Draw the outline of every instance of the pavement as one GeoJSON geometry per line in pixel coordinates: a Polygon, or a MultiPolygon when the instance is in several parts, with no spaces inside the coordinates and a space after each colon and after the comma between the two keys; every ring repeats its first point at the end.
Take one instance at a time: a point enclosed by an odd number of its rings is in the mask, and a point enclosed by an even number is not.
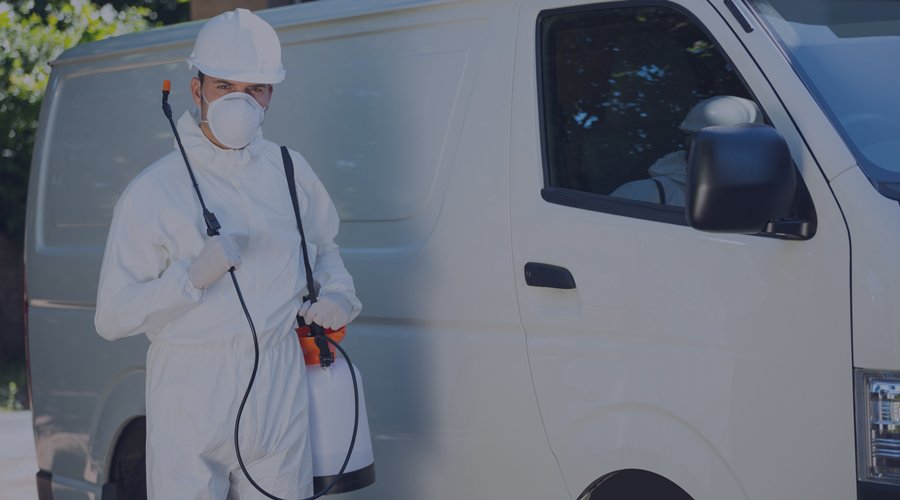
{"type": "Polygon", "coordinates": [[[37,500],[37,496],[35,476],[38,470],[37,466],[32,429],[32,413],[28,411],[17,411],[15,412],[0,412],[0,500],[37,500]]]}

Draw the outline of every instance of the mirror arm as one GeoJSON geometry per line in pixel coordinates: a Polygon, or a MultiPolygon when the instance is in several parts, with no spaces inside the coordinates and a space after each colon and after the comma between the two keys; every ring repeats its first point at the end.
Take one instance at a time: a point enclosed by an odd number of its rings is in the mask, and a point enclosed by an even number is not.
{"type": "Polygon", "coordinates": [[[789,240],[807,240],[811,238],[814,233],[813,224],[811,221],[799,218],[787,218],[785,219],[779,219],[770,221],[763,230],[759,233],[760,235],[789,240]]]}

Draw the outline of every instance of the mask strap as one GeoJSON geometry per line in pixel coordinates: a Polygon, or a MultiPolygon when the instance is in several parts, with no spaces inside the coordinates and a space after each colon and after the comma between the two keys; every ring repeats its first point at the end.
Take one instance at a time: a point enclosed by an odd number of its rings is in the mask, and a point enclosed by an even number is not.
{"type": "MultiPolygon", "coordinates": [[[[206,102],[207,106],[207,115],[210,106],[210,102],[209,101],[205,96],[204,91],[203,93],[202,88],[201,86],[200,92],[201,96],[201,100],[206,102]]],[[[201,111],[201,116],[199,122],[200,124],[205,123],[209,124],[209,120],[208,119],[204,120],[202,117],[202,108],[201,111]]]]}

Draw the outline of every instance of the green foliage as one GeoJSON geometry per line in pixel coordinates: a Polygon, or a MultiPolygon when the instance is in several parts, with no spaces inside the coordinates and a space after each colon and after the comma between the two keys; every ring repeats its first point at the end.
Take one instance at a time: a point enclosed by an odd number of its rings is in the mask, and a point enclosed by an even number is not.
{"type": "Polygon", "coordinates": [[[25,393],[26,381],[25,367],[23,362],[8,362],[0,366],[0,411],[13,411],[26,409],[28,403],[27,394],[25,393]]]}
{"type": "Polygon", "coordinates": [[[42,97],[48,82],[50,70],[49,63],[65,50],[78,44],[145,29],[149,26],[150,8],[129,6],[118,10],[108,3],[100,7],[88,0],[44,1],[30,0],[14,5],[0,0],[0,113],[0,232],[5,232],[21,243],[24,227],[24,217],[28,175],[42,97]]]}
{"type": "Polygon", "coordinates": [[[17,401],[18,389],[18,385],[14,382],[9,382],[6,397],[4,401],[2,401],[2,409],[6,411],[13,411],[22,409],[22,405],[17,401]]]}
{"type": "Polygon", "coordinates": [[[155,24],[169,25],[190,20],[190,0],[93,0],[95,3],[102,4],[108,3],[118,10],[122,10],[130,5],[144,7],[150,10],[146,18],[155,24]]]}

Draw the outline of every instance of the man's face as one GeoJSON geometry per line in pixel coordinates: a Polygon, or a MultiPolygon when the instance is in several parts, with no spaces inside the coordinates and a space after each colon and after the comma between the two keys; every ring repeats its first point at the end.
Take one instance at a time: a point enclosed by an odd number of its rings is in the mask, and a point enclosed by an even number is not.
{"type": "Polygon", "coordinates": [[[203,111],[205,120],[205,110],[207,106],[205,101],[212,102],[225,95],[234,92],[242,92],[246,93],[252,97],[264,108],[268,107],[273,91],[273,86],[269,84],[263,84],[243,82],[222,79],[209,76],[204,76],[202,85],[199,78],[194,77],[191,83],[192,93],[195,104],[203,111]],[[206,100],[201,99],[201,91],[206,100]]]}
{"type": "Polygon", "coordinates": [[[243,92],[254,98],[264,109],[268,107],[273,93],[273,86],[269,84],[249,83],[223,79],[205,75],[202,82],[199,78],[194,77],[191,82],[192,98],[201,111],[201,129],[207,137],[219,147],[227,148],[217,141],[205,121],[207,117],[208,104],[225,95],[234,92],[243,92]]]}

